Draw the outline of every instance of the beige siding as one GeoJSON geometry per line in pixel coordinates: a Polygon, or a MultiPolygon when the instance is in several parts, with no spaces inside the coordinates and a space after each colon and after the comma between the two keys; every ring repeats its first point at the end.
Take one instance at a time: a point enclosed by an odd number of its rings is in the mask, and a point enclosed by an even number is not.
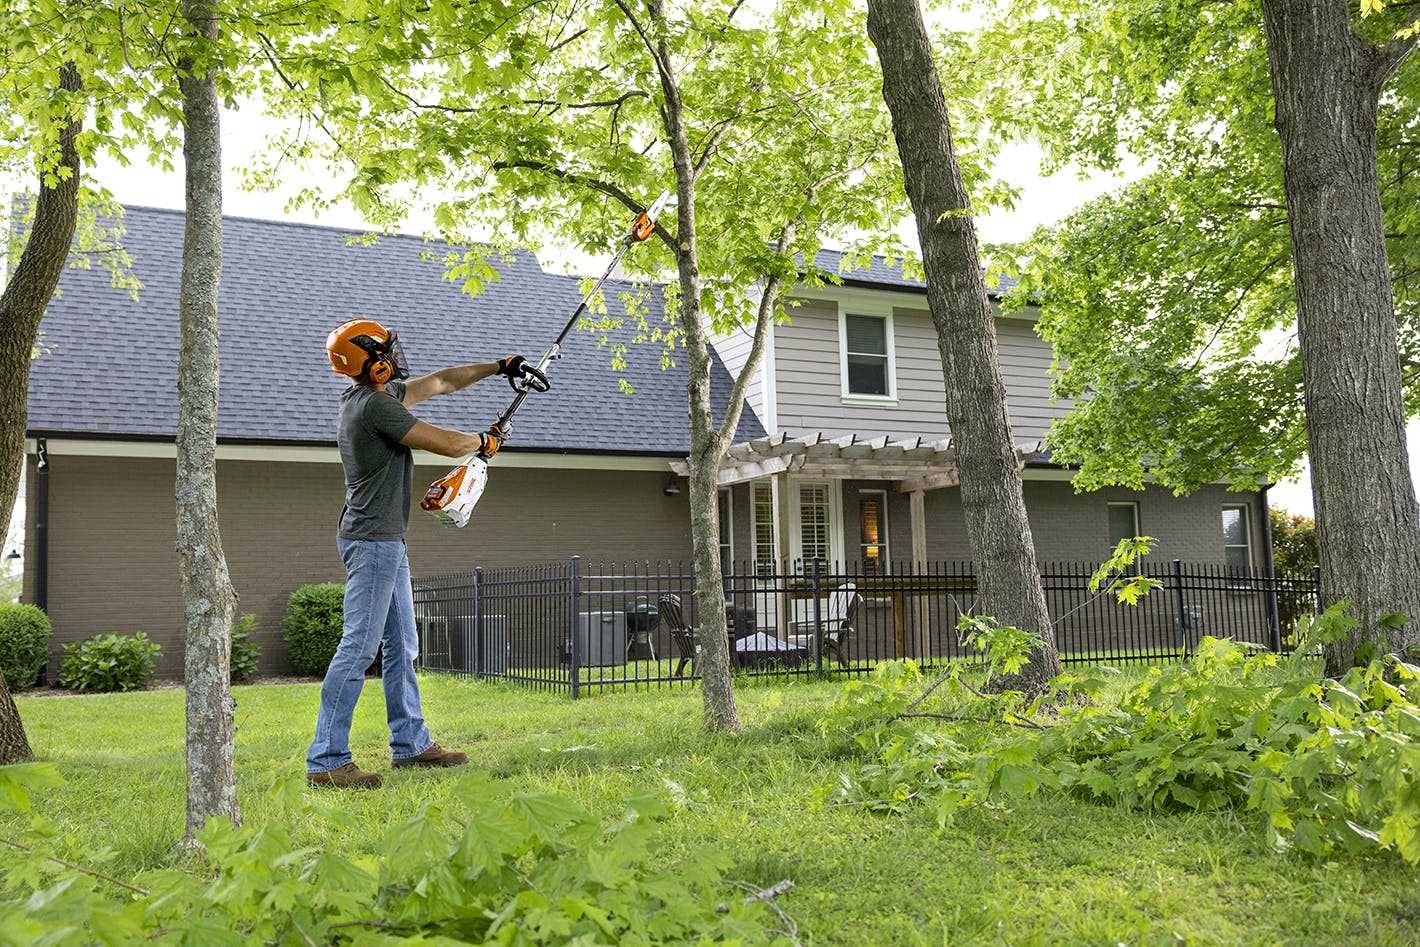
{"type": "MultiPolygon", "coordinates": [[[[777,415],[780,429],[792,433],[812,431],[840,434],[943,437],[948,433],[943,404],[945,392],[934,328],[926,309],[894,308],[893,320],[897,404],[847,404],[841,395],[838,303],[814,300],[792,310],[792,325],[778,327],[775,338],[777,415]]],[[[1032,442],[1044,437],[1052,420],[1064,414],[1069,404],[1050,400],[1050,346],[1034,334],[1033,324],[1025,319],[1003,318],[996,322],[1001,366],[1017,440],[1032,442]]]]}
{"type": "MultiPolygon", "coordinates": [[[[174,550],[173,465],[172,460],[51,456],[49,604],[56,635],[50,667],[56,669],[60,644],[105,631],[145,631],[163,646],[159,672],[172,678],[181,674],[182,620],[174,550]]],[[[417,509],[412,513],[409,546],[414,575],[551,560],[579,554],[590,559],[686,559],[690,555],[686,496],[664,496],[665,475],[649,472],[496,469],[472,523],[462,531],[443,526],[417,509]]],[[[289,592],[304,582],[343,580],[343,568],[335,549],[334,530],[343,497],[339,465],[319,463],[220,461],[218,470],[223,541],[242,611],[257,614],[264,673],[283,673],[286,665],[279,626],[289,592]]],[[[416,467],[417,492],[444,469],[416,467]]]]}
{"type": "MultiPolygon", "coordinates": [[[[1221,487],[1208,487],[1188,496],[1176,497],[1169,491],[1155,486],[1140,492],[1111,488],[1089,493],[1077,493],[1068,482],[1026,481],[1025,499],[1038,556],[1041,561],[1098,562],[1110,553],[1107,504],[1114,501],[1138,501],[1141,532],[1158,540],[1148,560],[1155,566],[1177,559],[1192,563],[1223,565],[1222,506],[1240,503],[1249,505],[1255,569],[1263,569],[1263,541],[1257,493],[1233,493],[1221,487]]],[[[959,489],[931,490],[925,497],[928,526],[928,555],[930,559],[970,559],[959,489]]]]}
{"type": "MultiPolygon", "coordinates": [[[[748,329],[742,329],[713,340],[713,347],[726,367],[731,379],[737,379],[746,364],[752,344],[752,332],[748,329]]],[[[763,402],[763,362],[760,370],[755,373],[746,389],[746,401],[749,409],[762,419],[766,418],[765,406],[763,402]]]]}

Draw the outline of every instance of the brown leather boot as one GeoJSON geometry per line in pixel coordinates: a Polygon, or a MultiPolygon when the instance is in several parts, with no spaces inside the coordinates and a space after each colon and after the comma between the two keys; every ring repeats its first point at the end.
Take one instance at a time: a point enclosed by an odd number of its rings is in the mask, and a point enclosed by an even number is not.
{"type": "Polygon", "coordinates": [[[378,774],[361,770],[352,762],[334,770],[307,774],[308,784],[312,786],[343,788],[378,788],[382,781],[378,774]]]}
{"type": "Polygon", "coordinates": [[[427,749],[417,756],[393,761],[393,766],[397,768],[414,766],[423,767],[450,767],[464,765],[469,761],[465,753],[446,750],[436,743],[432,743],[427,749]]]}

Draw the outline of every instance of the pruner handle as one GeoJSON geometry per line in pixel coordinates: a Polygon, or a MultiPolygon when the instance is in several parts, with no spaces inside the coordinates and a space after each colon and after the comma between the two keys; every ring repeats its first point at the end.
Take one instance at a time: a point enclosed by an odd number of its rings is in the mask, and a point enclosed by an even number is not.
{"type": "Polygon", "coordinates": [[[521,368],[522,375],[508,378],[510,386],[515,393],[522,394],[529,392],[543,393],[549,391],[551,387],[550,381],[544,372],[530,364],[525,363],[521,368]]]}

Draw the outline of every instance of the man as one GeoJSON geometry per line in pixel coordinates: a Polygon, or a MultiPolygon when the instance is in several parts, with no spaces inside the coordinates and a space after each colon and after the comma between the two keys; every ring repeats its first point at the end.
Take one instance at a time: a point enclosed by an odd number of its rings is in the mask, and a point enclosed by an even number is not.
{"type": "Polygon", "coordinates": [[[342,638],[322,684],[315,736],[307,755],[308,783],[319,786],[374,788],[381,784],[381,776],[355,766],[348,743],[354,709],[377,648],[383,645],[382,674],[394,767],[464,765],[466,754],[447,750],[434,743],[424,722],[414,665],[418,645],[405,536],[412,501],[414,448],[458,459],[479,452],[491,457],[501,445],[500,432],[470,434],[439,428],[416,419],[407,408],[433,396],[455,392],[492,375],[521,376],[526,359],[516,354],[491,363],[448,368],[410,381],[397,335],[373,320],[351,320],[333,330],[325,343],[334,370],[355,381],[342,395],[338,440],[346,487],[346,500],[339,524],[336,544],[347,570],[342,638]]]}

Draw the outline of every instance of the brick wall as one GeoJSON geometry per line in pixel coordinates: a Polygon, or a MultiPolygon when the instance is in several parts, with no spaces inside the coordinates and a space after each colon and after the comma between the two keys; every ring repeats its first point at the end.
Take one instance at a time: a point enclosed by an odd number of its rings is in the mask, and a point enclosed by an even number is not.
{"type": "MultiPolygon", "coordinates": [[[[164,647],[158,672],[168,677],[181,674],[182,610],[176,574],[172,460],[51,455],[49,607],[56,634],[50,669],[57,669],[60,644],[100,632],[144,630],[164,647]]],[[[415,575],[583,556],[589,560],[687,560],[691,555],[686,491],[668,497],[662,492],[669,476],[653,472],[552,470],[499,467],[471,525],[461,531],[445,527],[415,509],[408,542],[415,575]]],[[[343,495],[337,464],[223,460],[219,464],[220,511],[225,549],[243,612],[256,613],[264,674],[286,670],[280,623],[289,593],[303,582],[343,580],[343,569],[334,547],[334,529],[343,495]]],[[[1153,560],[1222,563],[1221,505],[1245,501],[1253,507],[1254,551],[1260,568],[1262,543],[1256,494],[1237,494],[1213,487],[1182,499],[1155,487],[1139,493],[1114,489],[1079,495],[1065,482],[1027,481],[1026,500],[1041,560],[1098,560],[1109,551],[1106,503],[1112,500],[1138,500],[1141,531],[1159,539],[1153,560]]],[[[927,493],[928,553],[930,559],[969,559],[958,489],[927,493]]],[[[911,559],[911,536],[907,497],[888,486],[890,555],[896,560],[911,559]]],[[[883,484],[853,481],[844,484],[845,554],[853,560],[858,554],[857,489],[883,484]]],[[[750,556],[749,488],[734,488],[735,554],[740,560],[750,556]]],[[[34,562],[33,458],[27,464],[27,565],[34,562]]],[[[416,491],[443,472],[445,468],[417,467],[416,491]]],[[[33,567],[26,569],[25,598],[32,599],[33,567]]]]}
{"type": "MultiPolygon", "coordinates": [[[[49,611],[56,631],[50,668],[57,668],[60,645],[103,631],[144,631],[163,646],[158,673],[172,678],[181,674],[182,609],[176,573],[173,460],[50,455],[49,611]]],[[[663,495],[666,475],[652,472],[553,470],[497,467],[472,523],[462,531],[443,526],[417,509],[412,513],[409,545],[412,570],[418,575],[581,555],[590,559],[682,559],[690,557],[687,497],[663,495]]],[[[242,611],[257,614],[263,673],[285,672],[285,649],[279,630],[287,597],[296,586],[307,582],[344,580],[343,568],[334,546],[334,531],[342,500],[341,474],[337,464],[223,460],[218,467],[219,502],[223,542],[242,611]]],[[[416,493],[445,469],[420,465],[415,472],[416,493]]],[[[28,519],[33,527],[33,488],[28,519]]]]}

